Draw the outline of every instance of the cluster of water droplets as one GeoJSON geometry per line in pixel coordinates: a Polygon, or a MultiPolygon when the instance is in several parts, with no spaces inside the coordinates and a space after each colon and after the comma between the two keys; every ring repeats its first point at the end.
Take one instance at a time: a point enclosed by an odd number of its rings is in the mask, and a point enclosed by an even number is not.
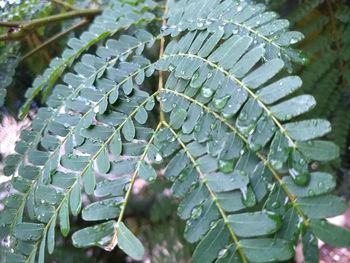
{"type": "MultiPolygon", "coordinates": [[[[7,5],[12,5],[16,4],[17,5],[21,3],[21,0],[0,0],[0,8],[3,8],[7,5]]],[[[27,2],[29,2],[28,0],[27,2]]]]}

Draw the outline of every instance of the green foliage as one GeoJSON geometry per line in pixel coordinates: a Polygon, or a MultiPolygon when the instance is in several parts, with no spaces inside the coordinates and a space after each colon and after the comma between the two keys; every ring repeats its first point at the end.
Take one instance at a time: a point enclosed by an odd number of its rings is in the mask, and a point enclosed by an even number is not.
{"type": "Polygon", "coordinates": [[[6,95],[6,87],[7,87],[11,84],[13,76],[14,76],[16,67],[17,67],[18,63],[18,58],[16,54],[16,49],[17,51],[18,47],[16,44],[11,45],[10,43],[10,45],[2,47],[0,46],[1,55],[0,56],[0,69],[1,73],[0,78],[0,105],[1,107],[4,103],[6,95]]]}
{"type": "MultiPolygon", "coordinates": [[[[290,17],[295,27],[307,36],[300,46],[306,53],[310,60],[310,64],[306,67],[298,70],[304,84],[303,85],[302,91],[312,94],[315,98],[318,106],[310,115],[327,118],[332,122],[333,131],[327,136],[334,141],[341,149],[340,153],[343,158],[347,162],[345,154],[347,150],[348,138],[350,123],[348,111],[349,99],[348,95],[350,84],[348,77],[350,70],[348,61],[350,57],[349,40],[350,25],[349,23],[350,9],[345,1],[340,1],[318,0],[299,5],[290,17]]],[[[338,159],[338,163],[333,163],[334,168],[339,168],[341,163],[338,159]]]]}
{"type": "Polygon", "coordinates": [[[314,161],[328,162],[338,156],[338,148],[334,143],[321,139],[332,130],[329,122],[316,116],[306,119],[302,118],[316,106],[314,96],[295,93],[303,83],[298,76],[290,75],[294,62],[304,64],[307,58],[292,46],[304,39],[301,33],[288,30],[289,22],[266,10],[266,6],[248,1],[220,0],[184,0],[167,2],[163,26],[159,27],[161,2],[141,1],[121,1],[106,9],[79,38],[70,39],[62,57],[52,61],[49,68],[34,80],[33,86],[26,94],[27,101],[21,113],[26,114],[31,101],[41,91],[47,106],[40,108],[30,130],[23,131],[16,147],[16,154],[7,157],[4,173],[12,177],[10,194],[5,201],[5,209],[0,216],[1,236],[9,239],[9,249],[4,262],[45,262],[46,251],[53,254],[56,244],[56,225],[64,237],[71,233],[71,218],[81,215],[87,226],[73,231],[72,242],[75,247],[84,248],[96,246],[108,251],[117,247],[136,260],[144,258],[145,248],[125,219],[137,180],[158,184],[157,176],[171,181],[171,192],[180,202],[176,213],[186,222],[184,238],[196,247],[192,256],[193,262],[280,262],[293,258],[295,244],[302,239],[305,257],[311,262],[317,262],[318,256],[315,250],[315,237],[336,246],[350,246],[350,232],[325,222],[325,218],[341,214],[346,210],[345,201],[331,194],[335,187],[333,175],[323,171],[311,171],[308,166],[314,161]],[[159,40],[160,58],[152,53],[159,40]],[[159,88],[154,89],[157,73],[160,77],[159,88]],[[82,201],[84,195],[89,197],[88,205],[82,201]],[[163,51],[164,40],[168,43],[163,51]]]}
{"type": "MultiPolygon", "coordinates": [[[[13,81],[13,78],[20,60],[19,55],[19,43],[8,43],[6,46],[4,43],[0,43],[0,97],[0,107],[3,106],[5,100],[6,94],[6,88],[10,86],[13,81]]],[[[1,13],[0,16],[0,21],[4,21],[9,20],[14,21],[22,19],[29,19],[36,16],[40,16],[40,12],[44,14],[49,4],[45,1],[31,0],[32,1],[27,1],[18,5],[12,5],[9,3],[5,4],[4,8],[0,8],[1,13]]],[[[0,28],[0,33],[5,33],[7,28],[0,28]]]]}

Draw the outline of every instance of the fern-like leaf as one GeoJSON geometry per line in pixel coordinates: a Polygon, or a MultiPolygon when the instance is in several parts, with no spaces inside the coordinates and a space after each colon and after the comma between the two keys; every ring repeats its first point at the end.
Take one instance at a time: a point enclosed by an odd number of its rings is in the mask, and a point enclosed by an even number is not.
{"type": "Polygon", "coordinates": [[[136,5],[131,4],[115,3],[112,8],[106,9],[104,13],[95,19],[94,23],[90,26],[89,30],[85,32],[79,38],[73,38],[69,40],[68,45],[69,46],[63,53],[61,58],[57,58],[52,61],[49,68],[40,76],[37,77],[33,82],[33,87],[29,88],[26,93],[26,102],[22,107],[19,117],[23,118],[27,113],[34,98],[40,93],[42,93],[43,102],[50,93],[51,89],[64,72],[66,68],[73,64],[75,60],[92,46],[101,41],[115,34],[121,30],[126,29],[132,25],[144,20],[151,21],[155,18],[148,10],[153,8],[157,5],[150,0],[136,5]]]}
{"type": "MultiPolygon", "coordinates": [[[[304,243],[304,252],[314,262],[318,256],[308,252],[316,250],[315,236],[331,244],[348,246],[350,233],[325,222],[324,218],[340,214],[347,208],[341,199],[330,194],[336,185],[331,174],[320,171],[309,172],[310,161],[329,161],[337,156],[338,149],[333,143],[320,139],[331,130],[329,121],[317,118],[303,120],[302,115],[314,109],[315,99],[310,95],[292,95],[303,84],[298,76],[281,76],[291,61],[298,60],[289,46],[301,38],[301,34],[287,31],[287,21],[276,19],[275,13],[265,12],[265,5],[233,0],[214,1],[197,0],[192,1],[170,1],[162,30],[159,35],[154,34],[141,12],[127,27],[125,33],[108,39],[104,46],[97,46],[95,54],[85,54],[63,78],[64,84],[57,84],[47,101],[47,107],[41,108],[31,130],[23,132],[16,148],[17,154],[8,157],[5,169],[7,175],[13,175],[12,183],[13,193],[7,198],[5,212],[0,217],[3,233],[10,236],[13,253],[6,255],[10,262],[44,262],[45,248],[52,254],[55,243],[55,225],[59,225],[63,237],[70,233],[70,214],[76,217],[79,213],[85,221],[106,221],[77,231],[71,236],[75,247],[98,246],[110,252],[117,246],[134,259],[141,260],[144,254],[144,246],[123,222],[135,182],[138,177],[150,183],[155,182],[158,174],[165,168],[164,177],[171,181],[173,195],[181,200],[178,210],[179,217],[186,221],[185,238],[196,246],[193,256],[193,262],[282,262],[294,257],[293,247],[300,238],[304,243]],[[153,92],[147,80],[156,73],[167,77],[165,85],[153,92]],[[145,50],[160,39],[160,59],[147,58],[145,50]],[[82,194],[90,195],[95,200],[86,205],[82,203],[82,194]],[[147,118],[152,113],[158,118],[158,124],[154,125],[147,118]],[[336,240],[326,235],[330,230],[338,234],[336,240]],[[162,47],[166,38],[171,38],[163,53],[162,47]]],[[[148,14],[149,20],[156,21],[156,16],[148,14]]],[[[138,1],[141,6],[149,2],[138,1]]]]}

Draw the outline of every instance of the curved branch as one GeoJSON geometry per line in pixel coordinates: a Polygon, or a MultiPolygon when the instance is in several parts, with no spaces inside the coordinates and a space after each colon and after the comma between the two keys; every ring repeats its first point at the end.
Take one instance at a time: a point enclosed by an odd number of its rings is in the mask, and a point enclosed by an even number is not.
{"type": "Polygon", "coordinates": [[[72,26],[57,34],[50,38],[40,45],[33,49],[22,57],[20,61],[21,62],[25,60],[34,54],[52,43],[60,38],[73,31],[87,24],[90,21],[85,19],[79,22],[79,23],[72,26]]]}
{"type": "Polygon", "coordinates": [[[25,21],[17,22],[16,21],[14,25],[13,22],[7,22],[3,23],[3,27],[5,25],[14,27],[14,29],[9,31],[6,33],[0,36],[0,41],[11,40],[19,40],[32,31],[40,27],[48,24],[73,18],[80,17],[90,18],[99,14],[103,11],[99,9],[84,9],[82,10],[78,10],[50,16],[42,18],[35,19],[30,21],[25,21]]]}

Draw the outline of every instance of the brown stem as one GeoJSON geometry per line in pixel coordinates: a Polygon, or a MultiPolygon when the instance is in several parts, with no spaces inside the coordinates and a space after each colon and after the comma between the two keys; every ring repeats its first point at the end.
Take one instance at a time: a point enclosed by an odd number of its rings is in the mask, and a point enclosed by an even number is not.
{"type": "MultiPolygon", "coordinates": [[[[32,34],[31,32],[32,39],[35,46],[40,46],[42,43],[37,33],[38,32],[33,32],[32,34]]],[[[50,59],[51,61],[51,56],[48,50],[43,50],[43,52],[42,53],[46,61],[46,63],[49,63],[50,59]]]]}
{"type": "Polygon", "coordinates": [[[19,22],[13,21],[15,22],[8,22],[0,21],[0,27],[17,27],[19,26],[19,22]]]}
{"type": "Polygon", "coordinates": [[[20,39],[30,32],[34,30],[39,27],[52,23],[78,17],[82,17],[89,18],[101,13],[101,9],[84,9],[80,10],[77,10],[50,16],[42,18],[35,19],[30,21],[24,21],[16,23],[16,30],[12,30],[6,33],[7,34],[0,35],[0,41],[5,40],[16,40],[20,39]]]}
{"type": "Polygon", "coordinates": [[[57,34],[50,38],[40,45],[30,51],[21,58],[20,62],[24,61],[26,59],[34,54],[52,43],[58,39],[62,37],[70,32],[75,30],[85,25],[89,22],[89,21],[85,19],[76,24],[57,34]]]}

